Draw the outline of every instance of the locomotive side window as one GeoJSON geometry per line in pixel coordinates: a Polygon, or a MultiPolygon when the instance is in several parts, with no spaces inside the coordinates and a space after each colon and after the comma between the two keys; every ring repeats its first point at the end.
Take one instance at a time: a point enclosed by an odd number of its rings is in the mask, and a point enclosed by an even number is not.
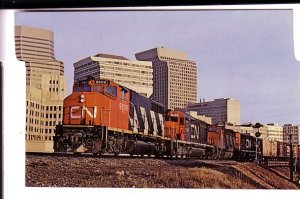
{"type": "Polygon", "coordinates": [[[184,118],[182,117],[180,117],[180,125],[183,125],[184,123],[184,118]]]}
{"type": "Polygon", "coordinates": [[[123,88],[121,91],[121,100],[124,100],[125,102],[125,90],[123,88]]]}
{"type": "Polygon", "coordinates": [[[178,122],[178,117],[175,117],[171,116],[170,121],[177,122],[178,122]]]}
{"type": "Polygon", "coordinates": [[[115,86],[107,86],[106,89],[106,93],[114,97],[118,96],[117,95],[117,87],[115,86]]]}
{"type": "Polygon", "coordinates": [[[127,90],[122,88],[121,91],[121,100],[126,101],[126,97],[128,92],[127,90]]]}
{"type": "Polygon", "coordinates": [[[99,85],[94,85],[91,90],[93,92],[103,92],[104,91],[104,87],[99,85]]]}

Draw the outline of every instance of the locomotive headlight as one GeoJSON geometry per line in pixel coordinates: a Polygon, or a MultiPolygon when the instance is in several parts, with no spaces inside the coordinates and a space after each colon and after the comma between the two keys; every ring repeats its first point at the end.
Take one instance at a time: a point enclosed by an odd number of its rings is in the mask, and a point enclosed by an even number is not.
{"type": "Polygon", "coordinates": [[[82,104],[85,100],[85,97],[82,93],[80,96],[80,101],[82,104]]]}

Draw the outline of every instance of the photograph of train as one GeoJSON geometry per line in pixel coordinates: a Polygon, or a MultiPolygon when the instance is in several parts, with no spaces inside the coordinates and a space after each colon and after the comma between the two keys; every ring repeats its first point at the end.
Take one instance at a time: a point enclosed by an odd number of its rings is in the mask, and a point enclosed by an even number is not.
{"type": "Polygon", "coordinates": [[[105,10],[83,11],[79,9],[71,12],[64,10],[57,12],[42,11],[36,12],[26,12],[18,11],[13,14],[14,24],[10,27],[13,32],[13,57],[25,66],[23,83],[26,88],[26,99],[23,104],[13,103],[25,112],[21,147],[25,162],[24,186],[34,192],[36,187],[52,192],[45,196],[53,198],[59,192],[58,188],[67,188],[68,194],[83,197],[100,197],[99,192],[109,190],[109,197],[133,196],[129,192],[145,190],[149,196],[156,191],[179,192],[178,197],[185,197],[185,191],[195,190],[199,191],[232,190],[289,190],[298,191],[300,187],[300,118],[299,93],[300,63],[295,57],[293,27],[294,13],[292,9],[254,9],[204,10],[200,9],[136,10],[105,10]]]}

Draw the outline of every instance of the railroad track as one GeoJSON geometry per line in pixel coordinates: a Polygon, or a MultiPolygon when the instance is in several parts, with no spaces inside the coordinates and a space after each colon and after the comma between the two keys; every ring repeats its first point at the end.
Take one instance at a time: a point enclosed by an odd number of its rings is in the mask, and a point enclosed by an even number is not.
{"type": "Polygon", "coordinates": [[[83,157],[103,158],[143,158],[141,157],[135,156],[131,157],[130,155],[122,154],[115,156],[111,154],[107,154],[95,155],[91,153],[57,153],[52,153],[34,152],[26,152],[26,156],[46,156],[63,157],[68,157],[72,158],[83,157]]]}
{"type": "Polygon", "coordinates": [[[105,153],[100,155],[95,155],[91,153],[80,153],[64,152],[58,153],[60,152],[52,153],[34,152],[26,152],[26,156],[45,156],[64,157],[68,157],[73,158],[80,157],[84,157],[103,158],[113,158],[132,159],[145,159],[149,158],[156,159],[196,159],[194,158],[176,158],[175,156],[171,157],[167,157],[167,156],[157,158],[155,155],[151,155],[151,157],[150,157],[146,155],[145,156],[135,155],[132,156],[128,154],[120,154],[117,156],[110,154],[105,153]]]}
{"type": "Polygon", "coordinates": [[[153,155],[151,157],[145,156],[141,157],[140,155],[135,155],[131,156],[128,154],[120,154],[117,156],[112,155],[114,154],[107,154],[95,155],[91,153],[75,153],[75,154],[70,152],[64,153],[66,152],[58,153],[53,153],[33,152],[26,152],[26,156],[36,156],[43,157],[41,156],[48,157],[46,156],[51,157],[49,156],[56,157],[61,157],[74,158],[83,157],[96,158],[115,159],[115,158],[122,159],[152,159],[171,160],[185,160],[190,161],[195,160],[211,162],[222,162],[226,164],[238,163],[238,161],[232,160],[209,159],[191,158],[183,158],[172,156],[174,157],[166,157],[168,156],[160,157],[158,158],[153,155]]]}
{"type": "MultiPolygon", "coordinates": [[[[121,154],[117,156],[115,156],[111,154],[107,154],[95,155],[91,153],[74,153],[76,154],[69,152],[71,153],[52,153],[34,152],[26,152],[26,156],[44,156],[63,157],[67,157],[72,158],[83,157],[102,158],[110,158],[129,159],[146,159],[150,157],[144,156],[145,157],[143,157],[136,155],[132,156],[125,154],[121,154]]],[[[287,167],[289,166],[289,162],[287,161],[268,161],[266,166],[271,167],[287,167]]],[[[172,160],[176,160],[176,159],[180,160],[182,158],[168,157],[164,156],[166,157],[161,157],[158,159],[172,160]]],[[[149,158],[155,159],[157,158],[153,155],[149,158]]],[[[206,160],[210,161],[207,159],[198,159],[201,160],[206,160]]],[[[189,160],[185,158],[184,158],[182,159],[189,160]]],[[[215,160],[216,161],[221,161],[219,160],[215,160]]],[[[213,160],[211,160],[211,161],[215,161],[213,160]]]]}

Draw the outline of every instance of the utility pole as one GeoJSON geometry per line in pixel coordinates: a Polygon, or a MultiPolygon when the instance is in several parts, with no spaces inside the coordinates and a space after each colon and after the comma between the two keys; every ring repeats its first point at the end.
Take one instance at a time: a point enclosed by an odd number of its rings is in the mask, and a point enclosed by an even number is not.
{"type": "Polygon", "coordinates": [[[298,173],[298,177],[297,181],[298,179],[298,184],[300,184],[300,155],[299,154],[300,152],[299,147],[300,149],[299,144],[297,148],[296,151],[297,149],[297,153],[298,157],[297,155],[295,163],[296,169],[296,171],[294,172],[298,173]]]}
{"type": "Polygon", "coordinates": [[[300,153],[299,155],[300,151],[300,146],[298,146],[298,184],[300,184],[300,153]]]}
{"type": "Polygon", "coordinates": [[[290,160],[289,164],[290,170],[290,181],[293,182],[293,155],[292,140],[292,134],[290,131],[289,135],[290,145],[290,160]]]}

